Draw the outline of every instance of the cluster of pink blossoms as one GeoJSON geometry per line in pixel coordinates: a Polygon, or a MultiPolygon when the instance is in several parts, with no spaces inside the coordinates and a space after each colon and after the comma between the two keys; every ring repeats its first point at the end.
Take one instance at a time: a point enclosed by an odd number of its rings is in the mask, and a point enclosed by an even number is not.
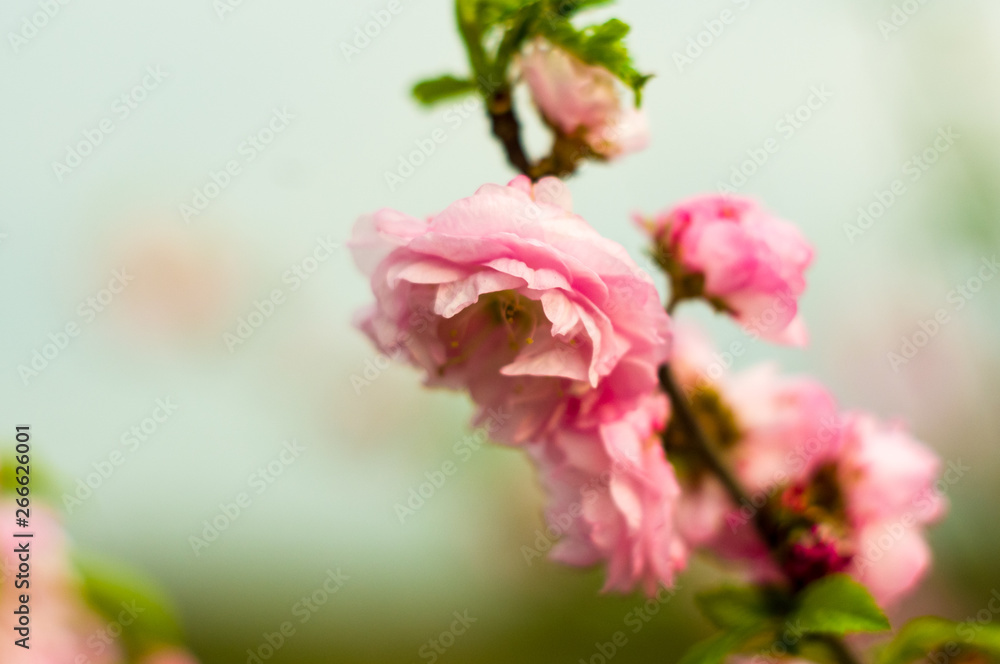
{"type": "MultiPolygon", "coordinates": [[[[651,279],[629,257],[623,247],[599,235],[573,211],[564,184],[551,177],[534,184],[521,175],[506,186],[486,185],[428,220],[385,209],[358,220],[351,243],[358,265],[370,275],[376,303],[358,321],[382,352],[422,368],[428,385],[465,391],[478,407],[477,421],[507,422],[491,432],[498,442],[524,447],[536,463],[549,496],[549,531],[561,535],[550,556],[571,565],[607,565],[606,590],[655,592],[660,585],[670,586],[692,552],[699,549],[738,563],[758,581],[789,577],[803,582],[844,570],[868,586],[877,599],[888,603],[913,586],[927,568],[929,555],[921,530],[944,511],[935,485],[938,459],[897,425],[885,425],[864,414],[840,414],[833,398],[815,380],[781,377],[771,366],[727,376],[704,341],[684,328],[675,333],[651,279]],[[703,465],[659,388],[658,370],[670,363],[698,419],[749,494],[748,504],[737,505],[703,465]],[[778,563],[753,528],[754,512],[766,504],[788,537],[778,563]]],[[[649,230],[656,256],[671,277],[675,299],[702,297],[743,324],[759,316],[761,337],[783,341],[805,341],[797,304],[812,251],[795,228],[769,215],[750,200],[709,196],[688,202],[642,223],[649,230]]]]}
{"type": "MultiPolygon", "coordinates": [[[[656,592],[661,585],[670,586],[692,553],[700,550],[733,563],[758,582],[786,580],[799,587],[830,573],[849,572],[881,602],[890,603],[915,585],[930,563],[922,529],[941,515],[945,506],[935,486],[939,460],[897,424],[884,424],[862,413],[842,413],[831,395],[815,380],[782,376],[770,365],[729,376],[703,337],[683,327],[676,332],[652,281],[618,244],[602,237],[574,212],[565,184],[551,176],[534,183],[521,175],[505,186],[487,185],[426,220],[384,208],[357,221],[351,243],[357,265],[370,276],[376,303],[359,317],[359,326],[385,354],[421,368],[426,384],[467,392],[477,407],[476,424],[488,424],[494,440],[527,450],[549,495],[547,532],[558,536],[550,557],[574,566],[607,565],[606,590],[656,592]],[[681,426],[661,385],[661,368],[667,365],[686,396],[694,418],[747,496],[735,494],[713,472],[689,427],[681,426]],[[769,528],[781,534],[762,541],[769,528]]],[[[700,300],[733,319],[750,338],[803,346],[808,336],[798,306],[814,251],[798,230],[748,198],[706,194],[636,221],[650,238],[653,257],[671,281],[670,309],[683,300],[700,300]]],[[[615,76],[538,37],[519,53],[518,70],[543,118],[556,135],[604,160],[644,147],[649,138],[644,116],[624,101],[615,76]]]]}

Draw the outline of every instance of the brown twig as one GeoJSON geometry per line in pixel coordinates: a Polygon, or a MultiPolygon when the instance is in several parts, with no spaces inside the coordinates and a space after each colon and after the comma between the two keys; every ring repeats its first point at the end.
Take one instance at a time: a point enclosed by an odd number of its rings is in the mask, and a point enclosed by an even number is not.
{"type": "Polygon", "coordinates": [[[493,134],[501,143],[512,166],[522,173],[534,179],[533,175],[534,169],[524,150],[520,134],[520,125],[513,108],[512,97],[509,89],[503,88],[493,92],[489,99],[487,106],[493,134]]]}

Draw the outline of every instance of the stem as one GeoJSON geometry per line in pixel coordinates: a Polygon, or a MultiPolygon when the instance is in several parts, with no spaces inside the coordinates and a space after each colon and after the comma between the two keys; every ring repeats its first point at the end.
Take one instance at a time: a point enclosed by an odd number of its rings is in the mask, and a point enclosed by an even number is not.
{"type": "Polygon", "coordinates": [[[538,179],[533,176],[534,169],[525,152],[520,135],[520,126],[513,108],[510,88],[501,88],[492,93],[487,105],[493,134],[501,143],[507,155],[508,160],[517,170],[533,179],[538,179]]]}
{"type": "MultiPolygon", "coordinates": [[[[686,430],[707,467],[719,480],[735,505],[753,505],[748,494],[720,456],[697,420],[687,397],[677,382],[669,365],[664,363],[659,369],[659,382],[670,400],[678,422],[686,430]]],[[[801,583],[787,573],[784,563],[785,534],[766,506],[753,512],[753,524],[778,567],[786,576],[793,590],[800,590],[801,583]]],[[[815,640],[824,644],[839,664],[860,664],[841,638],[830,635],[818,635],[815,640]]],[[[677,301],[672,301],[667,312],[672,313],[677,301]]]]}
{"type": "MultiPolygon", "coordinates": [[[[696,445],[697,450],[710,470],[720,481],[732,500],[739,506],[752,504],[750,497],[720,457],[698,422],[686,396],[676,380],[668,364],[659,367],[659,379],[662,387],[669,397],[679,423],[685,428],[696,445]]],[[[780,568],[784,567],[780,550],[784,539],[780,529],[774,522],[767,509],[759,509],[754,512],[753,519],[755,527],[767,545],[780,568]]]]}

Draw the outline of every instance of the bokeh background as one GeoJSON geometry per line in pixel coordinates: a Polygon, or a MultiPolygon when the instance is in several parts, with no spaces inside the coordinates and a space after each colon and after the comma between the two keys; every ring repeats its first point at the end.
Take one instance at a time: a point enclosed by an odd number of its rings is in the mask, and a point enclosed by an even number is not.
{"type": "MultiPolygon", "coordinates": [[[[487,183],[512,177],[479,109],[418,109],[407,94],[413,81],[465,65],[449,1],[407,0],[368,43],[358,37],[386,1],[176,0],[166,3],[90,0],[64,4],[31,38],[18,41],[24,18],[40,10],[36,0],[5,0],[0,9],[0,312],[0,433],[31,423],[37,457],[50,465],[68,495],[117,449],[126,460],[79,504],[57,505],[79,546],[145,573],[160,583],[176,605],[192,648],[205,663],[241,663],[287,620],[297,629],[270,662],[431,662],[420,650],[464,611],[476,621],[439,660],[457,662],[588,662],[617,629],[629,635],[615,662],[672,661],[708,628],[694,614],[690,595],[719,574],[710,564],[696,561],[673,596],[636,632],[624,622],[643,598],[598,596],[601,573],[572,570],[522,555],[541,527],[542,495],[523,455],[490,446],[459,454],[471,408],[462,396],[421,390],[416,371],[383,362],[350,322],[371,294],[343,245],[357,215],[386,206],[425,216],[487,183]],[[402,183],[390,188],[384,176],[438,127],[448,138],[402,183]],[[402,524],[395,507],[448,460],[459,469],[402,524]],[[253,500],[209,546],[195,552],[190,541],[242,491],[253,500]],[[286,297],[243,344],[225,339],[276,288],[286,297]],[[292,611],[337,570],[347,581],[302,624],[292,611]],[[68,173],[54,166],[106,118],[114,128],[68,173]],[[197,215],[182,210],[231,160],[240,168],[197,215]],[[34,376],[21,370],[73,321],[80,329],[34,376]],[[105,292],[118,269],[131,278],[120,293],[105,292]],[[288,463],[281,461],[282,445],[293,440],[304,449],[288,463]],[[159,399],[177,407],[152,425],[159,399]],[[294,289],[296,266],[309,276],[294,289]]],[[[809,371],[829,383],[844,406],[902,418],[946,460],[971,468],[946,487],[952,514],[933,534],[935,572],[896,616],[934,612],[961,620],[985,608],[1000,580],[996,518],[1000,405],[1000,278],[985,282],[970,298],[953,294],[997,254],[1000,225],[1000,6],[990,0],[819,3],[787,0],[625,1],[593,13],[595,20],[617,15],[634,26],[629,41],[641,69],[657,73],[644,96],[654,135],[650,149],[607,166],[589,164],[570,183],[577,211],[643,262],[641,239],[628,217],[719,186],[771,137],[780,146],[739,188],[800,225],[819,251],[803,306],[813,340],[804,352],[752,344],[739,366],[773,356],[791,371],[809,371]],[[911,360],[894,366],[889,357],[941,308],[949,318],[911,360]],[[897,180],[905,189],[859,234],[849,226],[897,180]],[[950,128],[953,139],[916,178],[911,161],[950,128]],[[807,103],[815,88],[828,92],[791,134],[781,120],[807,103]],[[725,9],[736,18],[710,41],[703,32],[725,9]],[[677,59],[702,32],[702,52],[679,68],[677,59]]],[[[693,310],[721,344],[741,337],[725,323],[693,310]]],[[[528,141],[537,150],[545,140],[536,125],[528,141]]]]}

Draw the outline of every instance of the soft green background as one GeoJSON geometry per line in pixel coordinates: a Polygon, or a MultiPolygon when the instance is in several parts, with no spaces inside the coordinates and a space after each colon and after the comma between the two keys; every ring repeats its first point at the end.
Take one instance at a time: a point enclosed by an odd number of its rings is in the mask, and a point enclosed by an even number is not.
{"type": "MultiPolygon", "coordinates": [[[[477,621],[440,660],[455,662],[578,662],[619,629],[629,636],[614,662],[675,661],[685,645],[706,631],[689,598],[717,573],[703,562],[681,577],[679,594],[636,634],[623,621],[642,599],[597,596],[602,576],[523,559],[520,548],[535,539],[543,500],[526,459],[515,451],[484,447],[464,462],[451,448],[466,436],[469,407],[463,397],[421,390],[416,371],[393,365],[356,395],[350,376],[362,374],[374,351],[348,321],[371,294],[341,248],[238,350],[230,354],[221,336],[281,281],[281,274],[310,254],[319,235],[343,243],[356,216],[386,205],[422,216],[511,174],[478,111],[454,127],[442,109],[422,112],[406,98],[413,80],[463,66],[449,2],[401,0],[402,11],[350,62],[339,46],[389,3],[247,0],[221,20],[209,0],[150,3],[92,0],[69,3],[16,54],[5,35],[38,8],[34,0],[6,0],[0,10],[0,147],[0,432],[30,422],[37,448],[71,487],[122,444],[121,435],[151,413],[157,398],[172,397],[179,409],[66,521],[80,546],[124,561],[158,579],[175,601],[195,652],[207,663],[238,663],[292,615],[293,604],[319,588],[329,568],[351,578],[274,656],[271,662],[417,662],[421,646],[466,609],[477,621]],[[288,107],[296,119],[203,213],[185,225],[177,207],[231,158],[248,133],[264,127],[275,107],[288,107]],[[60,184],[51,166],[152,64],[170,75],[60,184]],[[27,387],[17,370],[124,264],[137,278],[27,387]],[[271,460],[290,437],[307,448],[214,543],[195,557],[188,541],[271,460]],[[460,470],[403,525],[392,507],[449,458],[460,470]],[[383,175],[437,127],[446,129],[446,142],[394,192],[383,175]],[[178,315],[202,300],[199,316],[178,315]]],[[[642,68],[657,73],[644,98],[655,136],[651,148],[609,167],[588,165],[571,184],[577,211],[641,260],[641,239],[628,217],[714,187],[770,136],[781,146],[744,188],[802,227],[819,251],[803,306],[813,339],[805,352],[754,345],[740,364],[775,355],[789,369],[810,371],[829,383],[844,405],[901,417],[945,458],[974,468],[948,490],[952,517],[931,535],[938,561],[933,576],[893,617],[936,612],[961,620],[984,608],[1000,582],[996,520],[1000,280],[990,282],[960,311],[953,311],[947,294],[997,252],[1000,161],[1000,7],[988,0],[927,1],[902,29],[884,38],[878,24],[893,12],[890,2],[712,1],[625,0],[613,12],[635,26],[629,41],[642,68]],[[866,233],[850,243],[844,227],[949,125],[961,138],[866,233]],[[886,356],[942,306],[953,312],[949,323],[906,365],[893,372],[886,356]],[[727,7],[737,18],[692,65],[679,72],[672,57],[727,7]],[[809,97],[813,86],[825,86],[834,95],[787,141],[775,125],[809,97]]],[[[740,338],[724,321],[712,321],[720,343],[740,338]]],[[[533,126],[529,142],[537,150],[545,139],[533,126]]]]}

